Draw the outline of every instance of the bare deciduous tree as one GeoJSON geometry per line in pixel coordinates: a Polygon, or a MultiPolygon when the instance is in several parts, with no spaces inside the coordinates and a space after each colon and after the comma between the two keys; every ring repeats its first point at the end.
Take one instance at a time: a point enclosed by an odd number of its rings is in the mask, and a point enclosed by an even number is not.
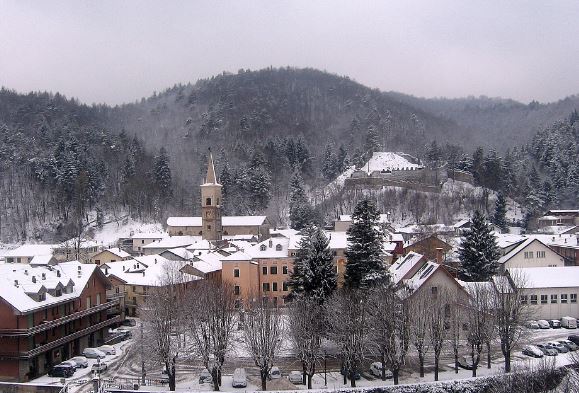
{"type": "Polygon", "coordinates": [[[177,265],[167,264],[157,286],[149,293],[139,311],[142,321],[146,339],[141,345],[145,346],[154,361],[163,363],[167,371],[170,391],[174,391],[176,387],[176,365],[180,356],[185,350],[181,338],[183,331],[183,311],[181,306],[184,298],[183,287],[183,276],[177,265]]]}
{"type": "Polygon", "coordinates": [[[233,288],[231,284],[204,280],[197,283],[188,295],[189,301],[187,305],[186,316],[188,324],[188,329],[195,352],[199,355],[204,366],[211,372],[214,390],[218,391],[221,384],[221,373],[232,332],[235,320],[235,297],[233,288]]]}
{"type": "Polygon", "coordinates": [[[455,373],[458,373],[459,364],[458,361],[458,356],[460,345],[462,338],[462,330],[465,323],[464,308],[464,304],[456,300],[450,304],[450,321],[449,319],[450,327],[450,337],[451,345],[453,350],[454,358],[454,365],[455,373]]]}
{"type": "Polygon", "coordinates": [[[517,342],[522,334],[524,321],[529,317],[529,310],[527,304],[522,301],[521,296],[521,291],[525,286],[525,277],[517,271],[513,269],[508,275],[502,276],[497,276],[494,281],[496,292],[493,298],[493,306],[497,330],[501,345],[501,350],[505,359],[505,372],[511,372],[511,353],[514,346],[517,342]]]}
{"type": "Polygon", "coordinates": [[[301,297],[292,302],[288,308],[289,314],[289,329],[295,352],[302,364],[302,368],[307,379],[308,390],[312,388],[312,379],[315,372],[316,361],[323,358],[321,347],[321,342],[324,331],[324,323],[325,319],[320,315],[320,307],[318,302],[312,299],[301,297]]]}
{"type": "Polygon", "coordinates": [[[368,348],[369,332],[369,323],[367,311],[367,293],[365,290],[353,289],[342,289],[334,294],[326,303],[329,326],[329,335],[339,348],[341,355],[345,374],[349,376],[352,388],[356,386],[355,375],[359,370],[364,357],[365,350],[368,348]]]}
{"type": "Polygon", "coordinates": [[[494,327],[493,315],[491,310],[492,304],[492,297],[494,289],[491,288],[491,282],[474,282],[469,285],[468,291],[470,296],[465,311],[466,321],[468,328],[466,338],[471,350],[472,372],[472,376],[475,377],[480,360],[480,356],[484,345],[490,341],[494,327]]]}
{"type": "Polygon", "coordinates": [[[446,288],[441,288],[432,300],[429,312],[429,323],[428,327],[429,331],[430,342],[432,346],[434,357],[434,380],[438,382],[439,372],[439,361],[442,350],[451,326],[451,313],[450,309],[453,297],[450,291],[446,288]]]}
{"type": "Polygon", "coordinates": [[[390,319],[391,315],[385,313],[386,308],[390,306],[391,302],[398,298],[395,292],[395,288],[391,286],[381,286],[371,289],[368,301],[368,311],[370,326],[369,332],[370,336],[370,349],[377,354],[380,360],[382,372],[381,378],[384,382],[386,379],[386,371],[389,367],[388,360],[388,355],[390,338],[394,330],[394,325],[392,320],[390,319]]]}
{"type": "Polygon", "coordinates": [[[410,329],[410,338],[413,345],[416,349],[418,354],[420,373],[420,377],[424,377],[424,360],[429,348],[430,341],[428,335],[430,330],[431,316],[430,311],[435,302],[432,299],[432,295],[425,290],[419,290],[414,293],[406,300],[409,314],[412,316],[409,327],[410,329]]]}
{"type": "Polygon", "coordinates": [[[269,299],[264,297],[249,303],[245,314],[244,327],[244,343],[252,358],[255,365],[259,368],[262,388],[265,392],[267,388],[267,379],[275,358],[281,348],[283,328],[282,318],[279,310],[269,299]]]}

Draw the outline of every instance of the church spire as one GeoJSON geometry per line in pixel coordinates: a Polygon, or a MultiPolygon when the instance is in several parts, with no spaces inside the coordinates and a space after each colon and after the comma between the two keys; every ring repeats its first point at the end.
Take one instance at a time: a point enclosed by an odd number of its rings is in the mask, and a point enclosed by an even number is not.
{"type": "Polygon", "coordinates": [[[208,161],[207,172],[205,182],[205,184],[217,184],[216,176],[211,150],[209,149],[208,161]]]}

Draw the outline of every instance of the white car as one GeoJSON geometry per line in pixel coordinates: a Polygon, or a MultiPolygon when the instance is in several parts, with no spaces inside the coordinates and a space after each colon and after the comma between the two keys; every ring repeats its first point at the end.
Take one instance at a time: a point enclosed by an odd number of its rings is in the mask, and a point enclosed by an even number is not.
{"type": "Polygon", "coordinates": [[[77,364],[77,368],[87,368],[88,366],[88,361],[86,357],[82,356],[77,356],[70,359],[68,360],[77,364]]]}
{"type": "Polygon", "coordinates": [[[539,358],[543,357],[543,353],[540,348],[537,347],[533,345],[528,345],[523,348],[522,353],[528,356],[539,358]]]}
{"type": "Polygon", "coordinates": [[[233,374],[232,387],[237,388],[242,388],[247,387],[247,379],[245,370],[242,368],[236,368],[233,374]]]}
{"type": "Polygon", "coordinates": [[[109,345],[103,345],[97,348],[97,349],[103,352],[107,355],[114,355],[116,354],[116,350],[113,346],[109,345]]]}
{"type": "Polygon", "coordinates": [[[288,376],[289,383],[290,382],[294,384],[302,384],[303,382],[303,377],[302,372],[298,371],[291,371],[288,376]]]}
{"type": "Polygon", "coordinates": [[[100,358],[102,359],[106,357],[106,354],[98,349],[94,348],[85,348],[83,351],[83,355],[87,358],[94,358],[92,359],[100,358]]]}
{"type": "Polygon", "coordinates": [[[278,366],[273,366],[270,371],[269,374],[270,379],[277,379],[281,378],[281,372],[278,366]]]}
{"type": "Polygon", "coordinates": [[[538,320],[537,322],[540,328],[543,329],[549,329],[552,327],[548,324],[550,323],[546,320],[538,320]]]}
{"type": "Polygon", "coordinates": [[[71,367],[76,370],[79,367],[77,363],[73,361],[69,360],[59,363],[61,364],[59,365],[66,365],[71,367]]]}
{"type": "MultiPolygon", "coordinates": [[[[370,367],[370,371],[373,376],[380,378],[382,377],[382,363],[380,362],[373,362],[370,367]]],[[[393,375],[391,371],[387,369],[386,371],[385,369],[385,375],[388,379],[393,377],[393,375]]]]}
{"type": "Polygon", "coordinates": [[[94,373],[95,371],[98,373],[102,372],[107,370],[108,367],[106,363],[104,362],[98,362],[94,364],[93,365],[91,369],[94,373]]]}

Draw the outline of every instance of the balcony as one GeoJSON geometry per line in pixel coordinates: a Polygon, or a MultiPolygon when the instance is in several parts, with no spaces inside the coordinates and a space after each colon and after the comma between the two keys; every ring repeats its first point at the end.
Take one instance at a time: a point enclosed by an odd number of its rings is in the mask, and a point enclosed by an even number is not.
{"type": "Polygon", "coordinates": [[[108,326],[121,321],[120,315],[119,316],[106,320],[79,331],[73,333],[61,338],[27,351],[17,352],[0,352],[0,358],[19,359],[28,359],[58,347],[78,338],[82,337],[108,326]]]}
{"type": "Polygon", "coordinates": [[[102,304],[92,307],[88,309],[76,312],[63,317],[40,324],[31,328],[23,329],[0,329],[0,337],[11,337],[30,336],[48,330],[66,323],[113,307],[119,304],[119,299],[114,299],[102,304]]]}

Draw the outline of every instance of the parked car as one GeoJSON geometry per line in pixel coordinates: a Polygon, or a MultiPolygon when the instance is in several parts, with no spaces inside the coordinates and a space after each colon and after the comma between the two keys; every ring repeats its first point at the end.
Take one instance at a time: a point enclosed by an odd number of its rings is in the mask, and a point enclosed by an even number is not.
{"type": "Polygon", "coordinates": [[[458,358],[458,365],[459,367],[467,370],[471,370],[473,369],[473,365],[471,356],[462,356],[458,358]]]}
{"type": "Polygon", "coordinates": [[[539,329],[540,327],[536,320],[530,320],[526,322],[526,327],[530,329],[539,329]]]}
{"type": "Polygon", "coordinates": [[[551,347],[544,344],[537,344],[536,346],[542,351],[544,355],[551,356],[557,356],[559,352],[555,349],[551,347]]]}
{"type": "Polygon", "coordinates": [[[77,363],[73,361],[68,360],[60,363],[59,365],[67,365],[71,367],[72,367],[75,371],[78,367],[77,363]]]}
{"type": "Polygon", "coordinates": [[[94,364],[93,365],[91,369],[94,372],[100,373],[106,371],[108,367],[106,363],[101,361],[94,364]]]}
{"type": "Polygon", "coordinates": [[[122,334],[122,340],[124,340],[132,337],[132,331],[124,327],[121,327],[117,329],[117,333],[122,334]]]}
{"type": "Polygon", "coordinates": [[[576,351],[579,349],[579,345],[578,345],[571,341],[567,340],[559,340],[558,342],[562,344],[568,348],[570,352],[571,351],[576,351]]]}
{"type": "Polygon", "coordinates": [[[568,340],[578,345],[579,345],[579,335],[570,335],[569,337],[568,335],[568,340]]]}
{"type": "Polygon", "coordinates": [[[548,321],[546,320],[538,320],[537,322],[540,328],[543,329],[549,329],[551,327],[548,321]]]}
{"type": "Polygon", "coordinates": [[[556,319],[551,319],[553,320],[549,320],[548,322],[551,328],[555,329],[557,328],[561,328],[561,323],[560,321],[556,319]]]}
{"type": "Polygon", "coordinates": [[[340,371],[342,375],[348,375],[346,376],[350,379],[359,380],[361,379],[361,375],[358,371],[354,371],[353,373],[343,368],[340,371]]]}
{"type": "Polygon", "coordinates": [[[200,374],[199,380],[199,384],[207,383],[211,383],[212,382],[212,378],[211,374],[208,369],[203,369],[200,374]]]}
{"type": "Polygon", "coordinates": [[[278,366],[273,366],[270,371],[269,374],[269,378],[272,379],[277,379],[281,378],[281,372],[278,366]]]}
{"type": "Polygon", "coordinates": [[[572,317],[567,316],[562,318],[561,319],[561,326],[568,329],[576,329],[577,327],[577,319],[572,317]]]}
{"type": "Polygon", "coordinates": [[[136,326],[136,320],[134,319],[126,319],[120,323],[124,326],[129,326],[133,327],[136,326]]]}
{"type": "Polygon", "coordinates": [[[82,356],[77,356],[70,359],[68,360],[74,362],[77,364],[77,368],[87,368],[88,366],[88,361],[86,357],[82,356]]]}
{"type": "Polygon", "coordinates": [[[236,368],[233,374],[232,387],[237,388],[242,388],[247,387],[247,378],[245,370],[242,368],[236,368]]]}
{"type": "Polygon", "coordinates": [[[113,346],[109,345],[103,345],[97,348],[97,349],[103,352],[107,355],[114,355],[116,354],[116,350],[113,346]]]}
{"type": "Polygon", "coordinates": [[[543,357],[543,352],[536,346],[532,345],[528,345],[523,348],[522,353],[528,356],[534,357],[538,358],[543,357]]]}
{"type": "Polygon", "coordinates": [[[51,377],[56,377],[67,378],[71,377],[74,373],[74,369],[72,366],[65,364],[60,364],[55,366],[47,373],[51,377]]]}
{"type": "Polygon", "coordinates": [[[557,351],[561,353],[565,353],[569,352],[569,349],[564,345],[558,342],[554,341],[550,342],[548,342],[547,345],[552,347],[556,349],[557,351]]]}
{"type": "MultiPolygon", "coordinates": [[[[382,377],[382,363],[380,362],[373,362],[370,367],[370,373],[374,376],[380,378],[382,377]]],[[[391,371],[387,369],[385,371],[385,375],[388,379],[393,377],[393,375],[391,371]]]]}
{"type": "Polygon", "coordinates": [[[100,358],[102,359],[106,357],[106,354],[103,352],[95,348],[85,348],[83,351],[83,356],[85,356],[87,358],[100,358]]]}
{"type": "Polygon", "coordinates": [[[290,382],[294,384],[302,384],[303,382],[303,376],[302,372],[298,371],[291,371],[288,376],[289,383],[290,382]]]}

